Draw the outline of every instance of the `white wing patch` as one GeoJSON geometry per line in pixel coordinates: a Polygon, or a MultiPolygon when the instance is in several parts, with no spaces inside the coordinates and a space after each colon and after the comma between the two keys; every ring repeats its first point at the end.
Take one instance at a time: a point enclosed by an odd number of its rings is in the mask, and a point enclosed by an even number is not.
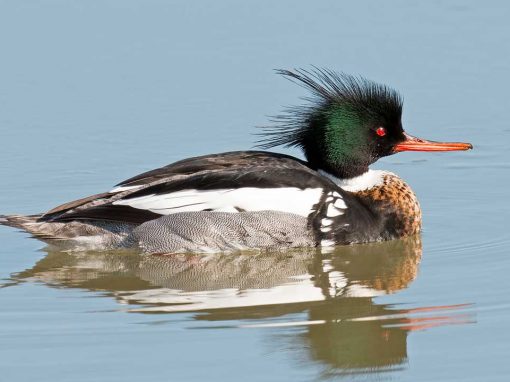
{"type": "Polygon", "coordinates": [[[133,186],[118,186],[109,191],[111,193],[116,193],[125,191],[130,190],[132,190],[143,187],[140,185],[137,185],[133,186]]]}
{"type": "Polygon", "coordinates": [[[326,217],[335,217],[343,214],[343,212],[342,210],[337,208],[332,204],[330,204],[327,209],[326,217]]]}
{"type": "MultiPolygon", "coordinates": [[[[332,231],[332,227],[335,222],[335,218],[344,214],[347,207],[342,197],[338,192],[334,191],[335,192],[331,192],[327,195],[326,202],[328,204],[325,217],[321,219],[320,224],[320,231],[325,234],[328,234],[321,240],[320,245],[323,247],[333,247],[335,244],[335,240],[332,239],[328,233],[332,231]]],[[[344,224],[344,226],[348,226],[348,224],[344,224]]]]}
{"type": "Polygon", "coordinates": [[[326,218],[325,218],[321,220],[321,224],[323,227],[327,227],[331,225],[333,222],[333,220],[326,218]]]}
{"type": "Polygon", "coordinates": [[[265,188],[246,187],[237,189],[196,190],[190,189],[160,195],[154,194],[128,199],[114,201],[113,205],[125,205],[140,209],[149,210],[155,213],[167,215],[179,212],[209,210],[227,212],[239,212],[239,210],[254,211],[272,210],[288,212],[307,217],[312,211],[314,205],[319,202],[324,189],[320,188],[301,189],[293,187],[275,188],[265,188]]]}

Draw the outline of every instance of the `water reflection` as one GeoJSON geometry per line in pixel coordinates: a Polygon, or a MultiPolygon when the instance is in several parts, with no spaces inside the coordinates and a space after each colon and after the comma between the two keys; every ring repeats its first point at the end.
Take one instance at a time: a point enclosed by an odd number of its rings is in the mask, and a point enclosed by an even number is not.
{"type": "Polygon", "coordinates": [[[193,254],[176,254],[153,256],[142,256],[136,253],[124,251],[104,252],[69,252],[46,249],[47,255],[30,268],[13,276],[14,281],[38,280],[47,284],[109,292],[122,302],[136,304],[134,310],[147,312],[156,311],[197,311],[211,309],[296,303],[325,300],[342,297],[371,297],[394,292],[406,287],[416,276],[421,255],[421,240],[417,237],[412,239],[375,244],[340,247],[330,254],[314,248],[279,252],[244,252],[229,254],[197,255],[193,254]]]}
{"type": "Polygon", "coordinates": [[[318,249],[296,250],[274,253],[245,252],[236,254],[143,256],[129,252],[96,252],[76,253],[47,250],[47,255],[31,268],[12,276],[12,282],[40,281],[50,286],[86,289],[92,291],[100,291],[114,297],[130,311],[149,313],[176,312],[195,312],[193,318],[196,323],[207,321],[214,327],[216,321],[222,321],[221,328],[229,320],[236,327],[298,327],[297,333],[292,331],[290,341],[306,351],[311,358],[322,363],[334,372],[399,367],[407,358],[407,336],[410,331],[441,325],[470,322],[471,318],[458,312],[464,306],[434,307],[411,309],[375,303],[372,297],[396,292],[405,288],[416,278],[422,251],[420,237],[414,237],[409,239],[376,244],[341,247],[328,254],[318,249]]]}

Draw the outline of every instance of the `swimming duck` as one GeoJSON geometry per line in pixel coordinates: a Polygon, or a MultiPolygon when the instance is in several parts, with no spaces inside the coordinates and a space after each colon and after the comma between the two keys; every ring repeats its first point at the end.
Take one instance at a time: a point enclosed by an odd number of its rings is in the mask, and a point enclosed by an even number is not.
{"type": "Polygon", "coordinates": [[[382,157],[405,151],[451,151],[472,149],[469,143],[428,141],[408,135],[402,128],[402,98],[395,90],[363,78],[321,69],[278,70],[281,75],[306,88],[311,94],[306,105],[288,109],[275,119],[276,125],[263,128],[259,145],[262,150],[281,146],[302,148],[306,160],[268,151],[236,151],[190,158],[135,176],[116,185],[112,190],[60,205],[43,214],[27,216],[13,215],[0,217],[1,224],[17,227],[52,243],[65,242],[79,248],[139,247],[148,253],[211,252],[251,248],[277,248],[315,246],[327,247],[395,239],[417,234],[421,229],[421,210],[415,194],[403,180],[391,172],[370,170],[369,166],[382,157]]]}

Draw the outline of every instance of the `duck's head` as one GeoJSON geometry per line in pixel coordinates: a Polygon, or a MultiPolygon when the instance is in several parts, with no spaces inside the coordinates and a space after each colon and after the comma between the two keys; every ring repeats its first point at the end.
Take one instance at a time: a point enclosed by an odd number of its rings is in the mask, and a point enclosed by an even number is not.
{"type": "Polygon", "coordinates": [[[451,151],[472,149],[471,144],[465,143],[428,141],[410,136],[403,129],[401,120],[402,110],[402,99],[396,91],[385,86],[362,78],[320,69],[308,70],[299,69],[293,71],[279,70],[278,73],[296,82],[311,91],[312,97],[305,98],[307,105],[287,109],[285,113],[275,118],[276,126],[266,127],[258,146],[265,148],[270,148],[280,145],[301,147],[309,163],[313,168],[320,169],[341,178],[351,178],[365,173],[370,165],[382,157],[403,151],[451,151]]]}

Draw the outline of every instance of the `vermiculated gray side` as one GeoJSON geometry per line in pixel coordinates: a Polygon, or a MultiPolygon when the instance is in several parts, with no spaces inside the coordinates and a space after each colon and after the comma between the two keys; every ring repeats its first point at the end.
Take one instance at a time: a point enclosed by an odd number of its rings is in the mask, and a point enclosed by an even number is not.
{"type": "Polygon", "coordinates": [[[273,248],[306,247],[315,246],[315,241],[307,226],[307,219],[302,216],[274,211],[242,212],[237,213],[203,211],[185,212],[169,215],[144,223],[133,230],[128,239],[141,247],[147,253],[159,253],[170,252],[174,253],[191,252],[214,252],[253,248],[273,248]]]}

